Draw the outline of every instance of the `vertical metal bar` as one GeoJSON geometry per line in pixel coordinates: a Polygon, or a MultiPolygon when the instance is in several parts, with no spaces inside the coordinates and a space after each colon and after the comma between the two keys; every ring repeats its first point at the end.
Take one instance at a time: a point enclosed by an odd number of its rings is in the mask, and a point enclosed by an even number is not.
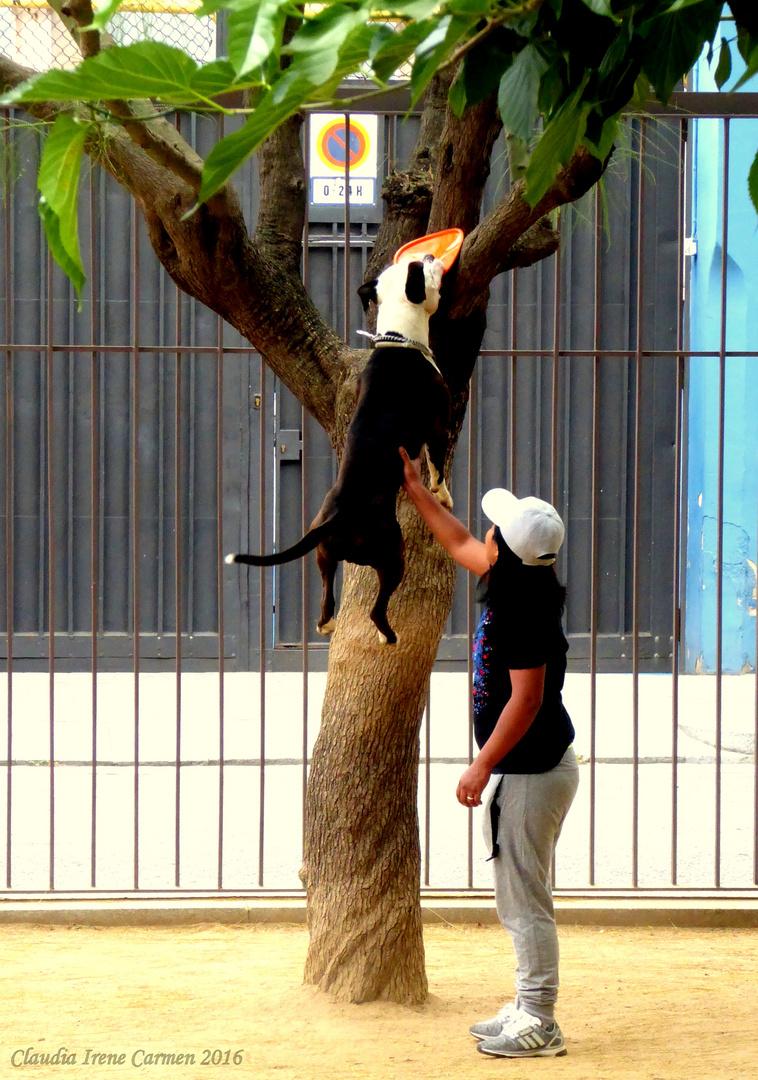
{"type": "MultiPolygon", "coordinates": [[[[467,514],[469,531],[474,531],[475,515],[476,456],[474,448],[474,414],[477,407],[477,379],[478,367],[475,367],[470,380],[468,410],[468,459],[467,514]]],[[[473,761],[474,751],[473,700],[473,667],[472,644],[474,631],[473,614],[473,593],[472,578],[470,573],[467,577],[467,659],[469,728],[468,733],[468,761],[473,761]]],[[[467,843],[467,888],[473,888],[473,816],[470,808],[468,816],[467,843]]]]}
{"type": "Polygon", "coordinates": [[[715,751],[715,828],[714,883],[716,888],[720,887],[722,773],[721,762],[722,738],[723,598],[723,547],[724,491],[725,407],[727,316],[728,197],[730,141],[730,121],[727,117],[724,121],[724,145],[722,175],[722,217],[720,282],[721,316],[719,354],[718,435],[717,492],[716,645],[716,728],[715,751]]]}
{"type": "MultiPolygon", "coordinates": [[[[217,482],[216,497],[217,537],[218,652],[219,738],[219,810],[217,886],[220,891],[223,886],[225,808],[225,647],[224,554],[223,522],[224,502],[224,382],[223,374],[224,358],[224,322],[220,315],[217,320],[217,348],[216,359],[217,367],[216,464],[217,482]]],[[[224,119],[220,114],[217,119],[217,139],[224,138],[224,119]]],[[[306,131],[309,124],[306,119],[306,131]]]]}
{"type": "Polygon", "coordinates": [[[511,355],[510,360],[510,390],[509,413],[509,454],[508,477],[508,489],[515,493],[516,477],[516,456],[517,380],[517,366],[515,352],[517,345],[517,293],[518,271],[514,269],[509,276],[511,288],[510,305],[510,326],[509,331],[511,355]]]}
{"type": "Polygon", "coordinates": [[[223,413],[223,319],[219,316],[217,322],[217,368],[216,471],[217,559],[218,631],[219,725],[219,806],[217,887],[220,891],[223,886],[224,827],[225,774],[225,627],[223,517],[224,474],[223,464],[224,438],[223,413]]]}
{"type": "Polygon", "coordinates": [[[97,313],[97,256],[96,252],[97,216],[95,210],[95,184],[94,173],[90,171],[89,184],[90,227],[90,271],[91,293],[90,332],[92,344],[90,378],[91,383],[90,410],[90,513],[91,517],[90,540],[91,544],[90,567],[91,671],[91,697],[92,717],[91,740],[91,856],[90,879],[91,887],[96,888],[97,870],[97,771],[98,749],[98,654],[99,608],[99,519],[98,515],[100,494],[99,447],[100,433],[99,396],[99,356],[95,347],[98,340],[97,313]]]}
{"type": "MultiPolygon", "coordinates": [[[[557,468],[558,446],[559,362],[560,338],[561,329],[560,322],[560,285],[561,263],[561,247],[560,242],[554,258],[554,296],[553,329],[552,385],[551,408],[551,472],[550,501],[554,506],[557,502],[557,468]]],[[[559,209],[557,216],[556,229],[560,237],[562,213],[559,209]]]]}
{"type": "Polygon", "coordinates": [[[303,139],[306,185],[306,191],[302,252],[302,272],[304,287],[308,289],[310,277],[310,260],[309,243],[310,227],[309,210],[311,194],[310,183],[310,117],[307,115],[303,128],[303,139]]]}
{"type": "MultiPolygon", "coordinates": [[[[263,888],[264,880],[265,793],[265,717],[266,695],[265,660],[266,638],[265,626],[266,620],[266,583],[265,568],[261,567],[259,573],[259,641],[260,713],[260,777],[259,800],[259,846],[258,885],[263,888]]],[[[259,488],[260,519],[259,526],[259,550],[266,550],[265,522],[266,508],[266,486],[265,481],[266,459],[266,369],[264,357],[260,356],[261,410],[260,415],[259,458],[260,463],[259,488]]]]}
{"type": "Polygon", "coordinates": [[[345,118],[345,191],[344,224],[345,239],[344,254],[344,340],[348,345],[350,340],[350,303],[351,299],[350,250],[351,219],[350,210],[350,116],[347,112],[345,118]]]}
{"type": "MultiPolygon", "coordinates": [[[[15,465],[14,454],[14,352],[7,348],[5,376],[5,436],[6,550],[5,572],[6,588],[6,679],[7,729],[6,828],[6,888],[12,888],[12,808],[13,774],[12,770],[13,736],[13,653],[14,601],[14,521],[15,517],[14,482],[15,465]]],[[[10,124],[10,109],[3,112],[5,122],[3,130],[5,156],[4,163],[4,195],[5,229],[4,235],[5,315],[6,339],[10,345],[15,337],[13,322],[13,302],[11,285],[12,265],[12,216],[10,163],[11,159],[10,124]]]]}
{"type": "MultiPolygon", "coordinates": [[[[305,808],[308,772],[308,694],[309,672],[308,580],[308,559],[301,562],[301,615],[302,637],[302,773],[301,784],[303,815],[303,839],[305,835],[305,808]]],[[[310,525],[307,509],[307,413],[303,406],[301,414],[301,523],[303,536],[310,525]]]]}
{"type": "Polygon", "coordinates": [[[181,772],[182,750],[181,742],[182,730],[182,621],[183,617],[182,594],[182,473],[181,460],[182,370],[182,329],[181,292],[177,286],[175,316],[176,364],[174,394],[174,443],[175,447],[174,470],[174,579],[175,601],[175,700],[176,704],[175,733],[175,887],[179,888],[181,872],[181,772]]]}
{"type": "Polygon", "coordinates": [[[48,607],[49,653],[49,789],[50,794],[49,817],[50,848],[49,853],[49,888],[52,892],[55,887],[55,670],[55,543],[54,524],[55,520],[54,503],[55,488],[53,474],[54,447],[53,428],[54,397],[53,392],[53,337],[54,331],[53,308],[53,269],[52,256],[48,252],[47,263],[47,331],[46,354],[46,443],[48,538],[48,607]]]}
{"type": "Polygon", "coordinates": [[[132,203],[132,296],[131,357],[132,361],[131,384],[132,411],[131,422],[131,510],[132,514],[131,531],[132,555],[133,657],[134,768],[133,783],[134,799],[133,846],[133,868],[134,890],[139,889],[139,812],[140,790],[139,762],[140,752],[140,640],[139,539],[139,458],[138,454],[139,438],[138,409],[139,395],[139,310],[140,284],[139,261],[139,234],[136,208],[132,203]]]}
{"type": "MultiPolygon", "coordinates": [[[[302,829],[303,846],[305,842],[308,769],[309,639],[308,614],[308,559],[302,561],[301,594],[302,656],[302,768],[301,783],[302,829]]],[[[308,441],[307,436],[307,411],[302,407],[301,412],[301,523],[303,535],[310,525],[307,504],[308,471],[307,466],[308,441]]],[[[310,195],[306,195],[302,247],[303,284],[307,292],[310,285],[309,239],[310,226],[309,217],[310,195]]],[[[304,129],[304,165],[308,192],[310,192],[310,119],[306,118],[304,129]]]]}
{"type": "Polygon", "coordinates": [[[599,509],[598,505],[601,489],[599,474],[600,420],[599,400],[600,392],[600,359],[598,354],[601,332],[601,244],[602,236],[600,187],[596,184],[594,204],[594,285],[592,435],[591,516],[590,633],[590,766],[589,819],[589,885],[595,885],[596,798],[597,665],[598,607],[599,551],[599,509]]]}
{"type": "Polygon", "coordinates": [[[687,120],[681,120],[679,128],[679,159],[680,165],[678,195],[678,262],[677,295],[678,299],[677,348],[680,352],[677,358],[674,477],[674,527],[672,638],[672,772],[671,805],[672,838],[671,847],[671,883],[676,886],[678,874],[678,733],[681,587],[680,577],[681,539],[682,460],[684,369],[685,272],[684,256],[685,214],[685,176],[688,165],[687,150],[687,120]]]}
{"type": "Polygon", "coordinates": [[[643,306],[644,301],[643,282],[644,273],[643,258],[645,247],[644,212],[646,127],[647,122],[644,117],[640,123],[639,146],[639,177],[637,207],[636,264],[637,273],[636,308],[635,398],[634,441],[633,534],[632,603],[632,642],[633,770],[632,793],[632,885],[636,888],[638,884],[639,840],[639,547],[640,515],[641,429],[643,306]]]}
{"type": "Polygon", "coordinates": [[[395,170],[396,144],[396,117],[390,115],[387,119],[387,172],[389,173],[395,170]]]}

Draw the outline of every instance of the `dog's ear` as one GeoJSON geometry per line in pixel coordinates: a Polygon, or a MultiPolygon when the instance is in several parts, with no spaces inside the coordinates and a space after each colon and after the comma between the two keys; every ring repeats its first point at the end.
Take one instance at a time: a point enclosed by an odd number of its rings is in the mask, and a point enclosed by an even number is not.
{"type": "Polygon", "coordinates": [[[359,287],[357,291],[362,303],[364,312],[367,312],[370,302],[378,303],[377,292],[377,279],[373,279],[366,282],[359,287]]]}
{"type": "Polygon", "coordinates": [[[414,260],[408,263],[408,267],[405,288],[406,297],[410,303],[419,304],[423,303],[426,298],[426,283],[423,262],[414,260]]]}

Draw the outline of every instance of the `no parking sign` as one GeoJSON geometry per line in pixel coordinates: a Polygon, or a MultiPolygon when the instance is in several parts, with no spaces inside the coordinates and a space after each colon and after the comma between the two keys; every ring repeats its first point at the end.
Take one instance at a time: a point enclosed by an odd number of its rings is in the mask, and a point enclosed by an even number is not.
{"type": "Polygon", "coordinates": [[[351,115],[348,123],[344,114],[334,113],[320,113],[310,115],[310,204],[317,206],[342,206],[345,201],[345,165],[349,163],[349,204],[357,206],[373,206],[376,201],[377,175],[377,136],[378,120],[375,114],[361,114],[359,118],[351,115]]]}

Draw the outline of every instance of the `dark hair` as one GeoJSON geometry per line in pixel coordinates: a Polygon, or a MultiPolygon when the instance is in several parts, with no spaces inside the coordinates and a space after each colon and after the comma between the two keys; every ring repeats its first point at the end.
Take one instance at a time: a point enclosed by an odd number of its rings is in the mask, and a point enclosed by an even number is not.
{"type": "Polygon", "coordinates": [[[487,604],[494,616],[529,618],[535,615],[560,617],[565,607],[566,588],[558,582],[554,566],[526,566],[509,547],[503,538],[499,528],[495,525],[494,536],[498,551],[497,561],[480,580],[476,600],[487,604]]]}

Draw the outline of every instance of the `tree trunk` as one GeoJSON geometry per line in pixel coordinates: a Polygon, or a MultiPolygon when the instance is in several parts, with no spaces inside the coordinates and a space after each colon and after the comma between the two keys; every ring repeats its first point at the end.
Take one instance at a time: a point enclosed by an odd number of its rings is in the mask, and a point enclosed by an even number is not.
{"type": "Polygon", "coordinates": [[[455,572],[452,562],[434,540],[404,496],[400,496],[399,517],[405,537],[406,574],[388,609],[389,619],[399,638],[395,646],[381,646],[368,615],[378,586],[375,571],[346,564],[337,628],[330,649],[328,678],[320,732],[314,748],[306,798],[305,858],[301,876],[307,890],[310,939],[304,981],[351,1002],[386,999],[406,1004],[419,1004],[427,995],[420,907],[420,852],[417,809],[419,730],[435,655],[452,600],[455,572]]]}

